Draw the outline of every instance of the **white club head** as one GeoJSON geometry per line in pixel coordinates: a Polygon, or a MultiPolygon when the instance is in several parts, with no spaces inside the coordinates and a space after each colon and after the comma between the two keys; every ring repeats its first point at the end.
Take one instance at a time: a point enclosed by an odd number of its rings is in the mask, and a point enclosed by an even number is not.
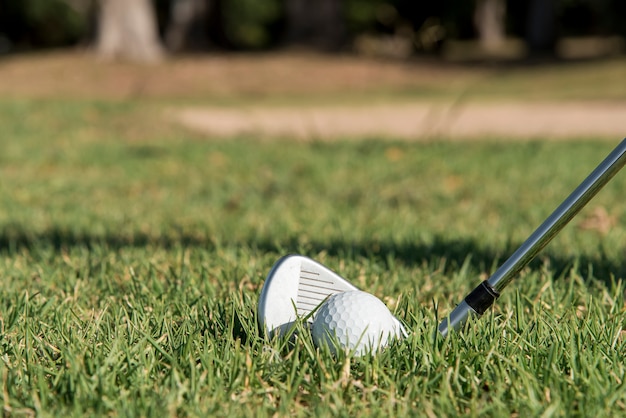
{"type": "MultiPolygon", "coordinates": [[[[307,257],[299,255],[289,255],[278,260],[272,268],[266,279],[262,289],[258,305],[258,318],[261,326],[267,331],[268,335],[275,333],[284,334],[291,328],[298,317],[306,317],[329,296],[338,293],[359,289],[337,274],[323,265],[307,257]]],[[[406,331],[400,322],[395,318],[403,335],[406,335],[406,331]]],[[[313,318],[309,317],[307,322],[312,323],[313,318]]]]}

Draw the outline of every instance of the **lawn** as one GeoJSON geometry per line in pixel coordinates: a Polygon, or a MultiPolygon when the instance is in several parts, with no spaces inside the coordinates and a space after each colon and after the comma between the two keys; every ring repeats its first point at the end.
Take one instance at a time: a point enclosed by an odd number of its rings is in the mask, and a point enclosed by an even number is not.
{"type": "Polygon", "coordinates": [[[433,336],[439,320],[509,255],[617,143],[579,140],[575,142],[453,142],[434,139],[424,142],[365,139],[361,141],[298,142],[249,136],[219,139],[189,133],[163,120],[154,103],[141,99],[124,100],[50,97],[0,100],[0,353],[2,361],[2,399],[5,416],[454,416],[618,416],[626,414],[626,346],[624,297],[626,218],[626,172],[620,173],[508,288],[492,310],[463,333],[444,340],[433,336]],[[327,265],[361,288],[383,299],[411,333],[378,355],[358,358],[316,350],[307,332],[295,341],[266,339],[256,326],[256,305],[260,288],[273,263],[286,253],[303,253],[327,265]]]}

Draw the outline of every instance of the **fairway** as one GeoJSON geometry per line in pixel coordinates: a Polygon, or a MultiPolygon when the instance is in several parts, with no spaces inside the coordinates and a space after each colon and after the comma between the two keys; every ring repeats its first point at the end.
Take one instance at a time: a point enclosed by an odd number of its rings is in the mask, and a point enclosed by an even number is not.
{"type": "MultiPolygon", "coordinates": [[[[624,302],[626,231],[625,172],[619,173],[516,279],[489,312],[465,332],[443,340],[433,336],[439,321],[475,286],[487,277],[619,142],[585,136],[569,141],[511,141],[489,138],[458,142],[440,136],[417,142],[394,137],[298,141],[245,134],[219,139],[186,130],[163,117],[163,110],[183,103],[216,104],[196,97],[67,97],[46,87],[36,93],[5,85],[4,92],[14,88],[15,97],[0,99],[0,345],[3,409],[6,416],[461,416],[620,416],[626,414],[626,312],[624,302]],[[381,298],[411,333],[376,356],[355,358],[316,349],[306,331],[297,340],[267,339],[257,327],[256,308],[261,285],[274,262],[287,253],[301,253],[327,265],[359,287],[381,298]]],[[[527,85],[518,73],[496,86],[503,94],[527,85]]],[[[300,92],[271,99],[281,103],[300,103],[308,92],[300,92]]],[[[226,97],[229,106],[256,101],[243,93],[226,97]]],[[[365,92],[373,96],[407,100],[394,86],[391,92],[365,92]]],[[[428,92],[436,101],[452,92],[428,92]]],[[[591,101],[590,90],[575,99],[591,101]]],[[[550,99],[564,100],[557,91],[550,99]]],[[[337,93],[337,101],[350,100],[337,93]]]]}

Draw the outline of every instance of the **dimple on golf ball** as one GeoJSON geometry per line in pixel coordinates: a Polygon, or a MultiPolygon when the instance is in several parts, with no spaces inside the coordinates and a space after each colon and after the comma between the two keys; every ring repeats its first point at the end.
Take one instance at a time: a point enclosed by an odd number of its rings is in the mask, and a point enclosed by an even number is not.
{"type": "Polygon", "coordinates": [[[383,302],[373,295],[362,291],[348,291],[331,295],[320,307],[315,316],[312,327],[312,336],[315,343],[318,347],[325,343],[333,353],[346,348],[352,350],[355,355],[361,355],[370,350],[374,353],[379,348],[385,346],[393,338],[401,334],[400,325],[383,302]]]}

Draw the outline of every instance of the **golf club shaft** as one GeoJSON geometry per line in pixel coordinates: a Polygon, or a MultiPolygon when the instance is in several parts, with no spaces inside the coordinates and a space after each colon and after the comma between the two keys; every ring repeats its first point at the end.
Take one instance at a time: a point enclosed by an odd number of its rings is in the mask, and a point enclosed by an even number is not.
{"type": "Polygon", "coordinates": [[[470,293],[451,313],[448,317],[441,322],[438,328],[440,333],[445,337],[450,329],[459,330],[466,322],[470,316],[480,316],[493,304],[502,291],[510,282],[561,230],[596,194],[626,163],[626,137],[571,194],[564,201],[495,272],[491,277],[483,282],[470,293]]]}

